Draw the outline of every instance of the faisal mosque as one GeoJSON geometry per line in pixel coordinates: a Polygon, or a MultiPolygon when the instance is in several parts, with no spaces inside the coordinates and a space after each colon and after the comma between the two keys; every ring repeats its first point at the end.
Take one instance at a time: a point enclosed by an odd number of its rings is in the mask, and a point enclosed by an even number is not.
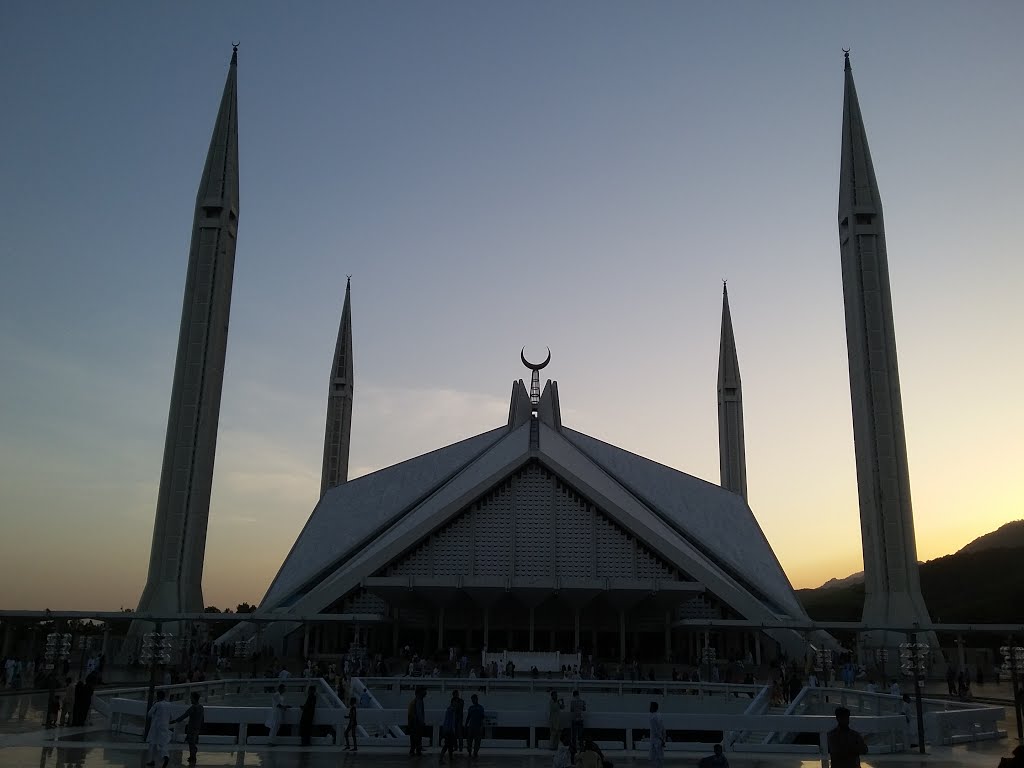
{"type": "MultiPolygon", "coordinates": [[[[557,381],[540,379],[552,356],[535,363],[519,353],[530,377],[512,382],[507,420],[463,440],[362,477],[348,480],[354,384],[351,284],[347,286],[328,387],[321,496],[259,606],[259,613],[286,620],[263,625],[261,642],[288,656],[345,652],[356,635],[367,650],[389,655],[407,644],[424,652],[445,648],[580,652],[604,658],[696,659],[708,645],[724,656],[804,655],[810,639],[792,630],[695,630],[686,620],[810,621],[747,502],[741,378],[727,295],[723,290],[718,388],[720,484],[708,482],[596,439],[563,423],[557,381]],[[336,615],[337,622],[302,623],[301,616],[336,615]]],[[[845,72],[838,221],[866,587],[864,621],[880,627],[930,623],[920,591],[881,202],[847,52],[845,72]]],[[[201,585],[220,405],[239,213],[237,48],[232,57],[197,198],[148,580],[137,610],[153,617],[203,611],[201,585]]],[[[222,643],[251,637],[257,628],[243,623],[224,636],[222,643]]],[[[867,643],[893,644],[879,631],[867,643]]]]}

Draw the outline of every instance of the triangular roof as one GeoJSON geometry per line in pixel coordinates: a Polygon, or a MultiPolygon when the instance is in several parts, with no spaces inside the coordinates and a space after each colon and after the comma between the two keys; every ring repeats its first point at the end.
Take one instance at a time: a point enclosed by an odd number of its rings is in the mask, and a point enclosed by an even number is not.
{"type": "MultiPolygon", "coordinates": [[[[719,487],[564,427],[550,417],[493,430],[332,489],[318,504],[260,606],[261,610],[284,611],[298,615],[319,613],[371,580],[380,580],[424,544],[456,524],[472,525],[468,511],[504,484],[512,482],[528,464],[537,463],[559,483],[586,498],[601,517],[625,533],[658,562],[644,573],[679,574],[672,579],[698,583],[740,616],[752,619],[806,616],[759,526],[742,498],[719,487]]],[[[468,563],[464,575],[449,562],[444,572],[456,588],[462,575],[474,578],[468,563]]],[[[578,574],[561,574],[554,565],[536,577],[579,581],[578,574]]],[[[557,403],[542,404],[540,409],[558,413],[557,403]]],[[[541,496],[533,505],[552,504],[541,496]]],[[[507,578],[524,578],[519,570],[507,578]]],[[[545,389],[556,397],[556,387],[545,389]]]]}

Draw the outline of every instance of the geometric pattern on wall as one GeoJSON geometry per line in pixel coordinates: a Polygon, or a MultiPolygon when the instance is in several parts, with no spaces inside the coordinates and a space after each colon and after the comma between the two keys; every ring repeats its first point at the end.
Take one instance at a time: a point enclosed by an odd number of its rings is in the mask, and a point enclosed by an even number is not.
{"type": "Polygon", "coordinates": [[[471,504],[447,525],[433,533],[406,555],[390,565],[381,575],[414,576],[464,576],[658,579],[664,581],[684,580],[666,563],[539,463],[531,461],[515,474],[471,504]]]}

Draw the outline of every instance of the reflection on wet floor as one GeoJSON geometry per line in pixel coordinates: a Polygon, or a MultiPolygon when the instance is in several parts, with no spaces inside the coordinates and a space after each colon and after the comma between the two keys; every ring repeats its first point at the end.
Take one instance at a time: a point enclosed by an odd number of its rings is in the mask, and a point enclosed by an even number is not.
{"type": "MultiPolygon", "coordinates": [[[[356,754],[322,748],[303,751],[293,748],[232,750],[229,746],[199,752],[198,768],[327,768],[365,766],[392,768],[403,765],[417,768],[438,765],[437,753],[427,754],[419,758],[410,758],[402,752],[367,751],[356,754]]],[[[0,768],[142,768],[145,759],[142,745],[107,745],[95,743],[90,745],[22,746],[0,749],[0,768]]],[[[873,756],[862,762],[865,768],[914,768],[918,766],[933,768],[982,768],[997,765],[1000,755],[1008,754],[1015,742],[1004,741],[997,744],[991,742],[978,749],[962,748],[940,750],[924,759],[911,755],[873,756]]],[[[517,754],[482,754],[474,762],[458,755],[452,764],[472,765],[476,768],[545,768],[551,765],[551,753],[517,754]]],[[[728,755],[732,768],[818,768],[822,762],[797,756],[747,756],[734,754],[728,755]]],[[[645,756],[626,756],[611,753],[616,768],[638,768],[649,764],[645,756]]],[[[697,755],[688,754],[668,756],[667,765],[689,766],[695,764],[697,755]]],[[[182,751],[174,750],[171,757],[171,768],[187,768],[182,751]]]]}
{"type": "MultiPolygon", "coordinates": [[[[44,729],[46,693],[0,694],[0,768],[144,768],[144,745],[135,737],[128,735],[113,736],[101,727],[70,729],[44,729]]],[[[436,751],[419,758],[409,758],[403,750],[382,751],[369,749],[353,754],[330,747],[316,747],[306,752],[294,747],[255,747],[242,750],[226,745],[206,747],[200,751],[198,766],[213,768],[351,768],[358,766],[422,768],[439,764],[436,751]]],[[[926,758],[908,754],[871,756],[862,762],[865,768],[914,768],[919,765],[934,768],[991,768],[1018,743],[1014,738],[952,748],[934,748],[926,758]]],[[[460,755],[453,764],[471,765],[475,768],[547,768],[552,762],[551,753],[502,750],[500,754],[484,754],[472,762],[460,755]]],[[[750,756],[731,752],[729,762],[735,768],[818,768],[822,761],[794,755],[750,756]]],[[[638,768],[649,764],[645,755],[608,754],[617,768],[638,768]]],[[[693,766],[699,756],[695,753],[667,754],[666,766],[693,766]]],[[[171,768],[187,768],[182,752],[183,745],[174,745],[171,755],[171,768]]]]}

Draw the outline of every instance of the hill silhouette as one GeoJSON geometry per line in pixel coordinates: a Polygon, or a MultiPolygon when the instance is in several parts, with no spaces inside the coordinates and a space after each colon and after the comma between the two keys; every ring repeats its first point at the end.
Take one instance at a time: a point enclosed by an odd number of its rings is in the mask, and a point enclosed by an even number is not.
{"type": "Polygon", "coordinates": [[[1013,548],[1024,547],[1024,520],[1017,520],[1005,524],[996,530],[974,540],[959,550],[957,554],[975,552],[999,548],[1013,548]]]}
{"type": "MultiPolygon", "coordinates": [[[[1024,521],[1015,521],[973,541],[958,552],[920,564],[921,589],[932,620],[945,623],[1017,623],[1024,619],[1024,554],[1024,521]]],[[[865,587],[861,582],[842,586],[798,590],[797,593],[812,620],[861,621],[865,587]]]]}

